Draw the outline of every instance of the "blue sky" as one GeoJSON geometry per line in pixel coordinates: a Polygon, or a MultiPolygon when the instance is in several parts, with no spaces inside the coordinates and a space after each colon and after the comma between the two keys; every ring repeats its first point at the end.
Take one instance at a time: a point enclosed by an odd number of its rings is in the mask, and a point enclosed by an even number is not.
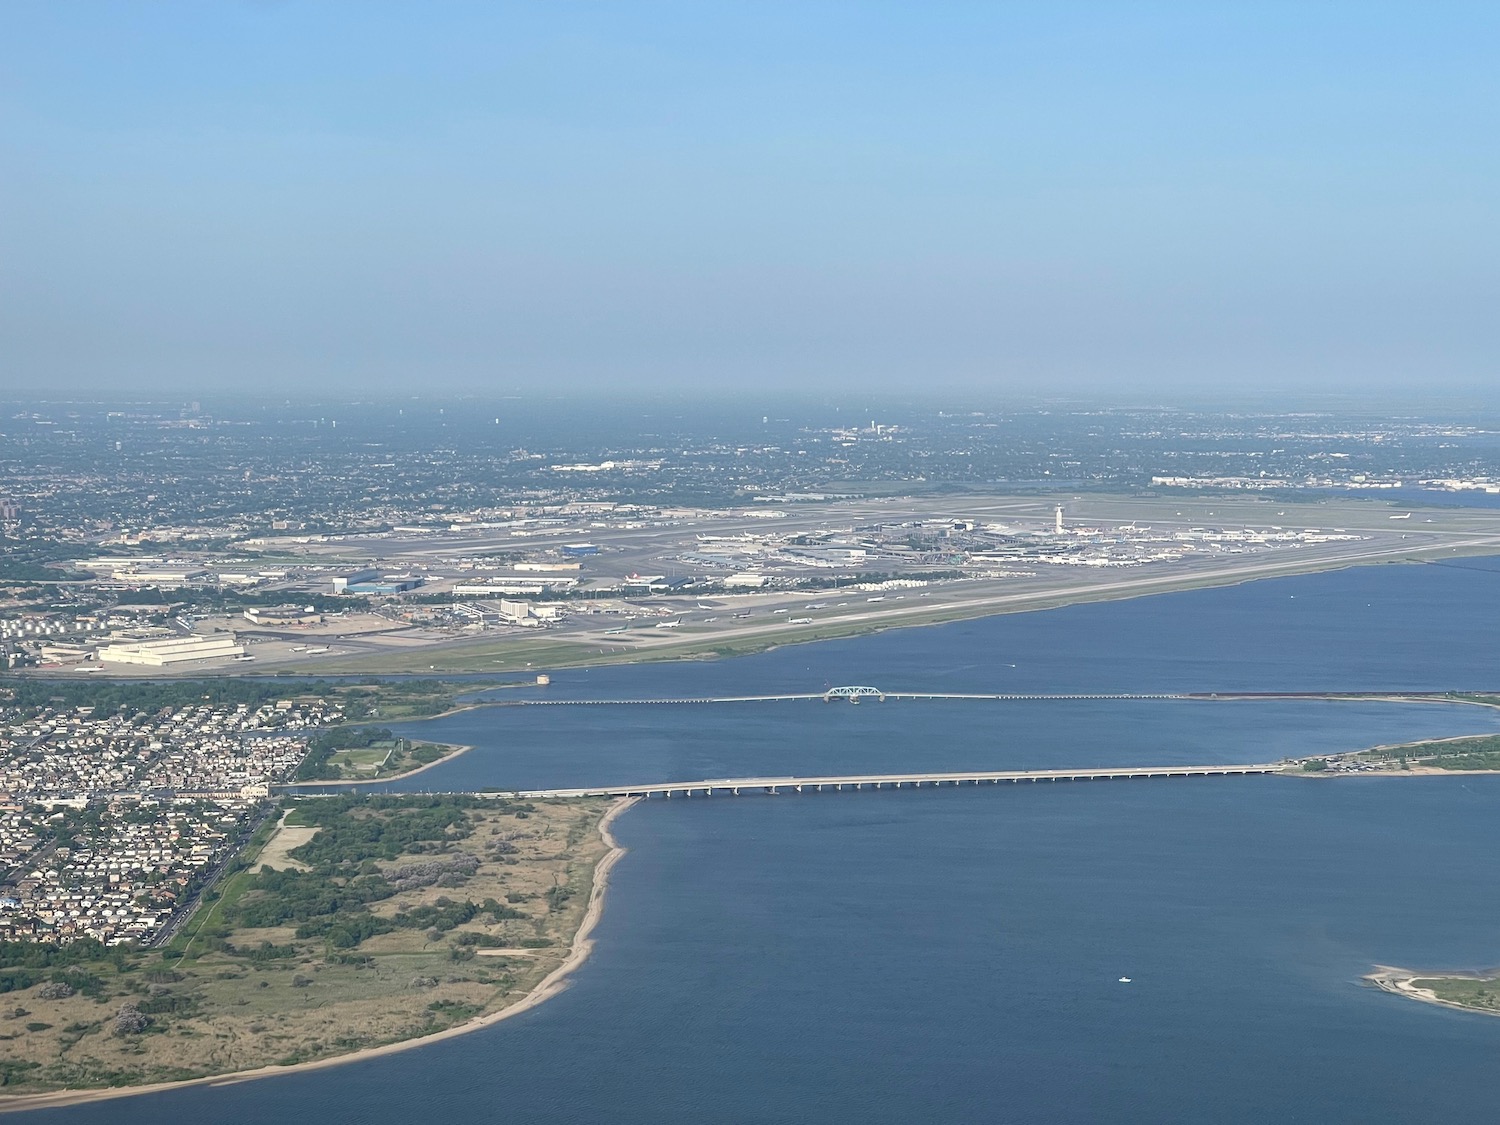
{"type": "Polygon", "coordinates": [[[947,388],[999,392],[1490,388],[1498,379],[1500,4],[1256,3],[632,3],[28,3],[0,0],[0,377],[18,388],[483,390],[632,388],[947,388]]]}

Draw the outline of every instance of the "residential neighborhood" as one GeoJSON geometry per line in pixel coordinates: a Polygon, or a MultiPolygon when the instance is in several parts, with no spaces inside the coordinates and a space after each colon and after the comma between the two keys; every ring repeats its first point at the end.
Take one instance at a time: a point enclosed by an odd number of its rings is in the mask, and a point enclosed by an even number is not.
{"type": "Polygon", "coordinates": [[[192,900],[268,806],[269,785],[289,778],[307,753],[307,732],[341,719],[340,704],[311,699],[252,705],[246,703],[110,712],[88,706],[0,706],[0,940],[70,941],[88,936],[106,944],[152,941],[192,900]]]}

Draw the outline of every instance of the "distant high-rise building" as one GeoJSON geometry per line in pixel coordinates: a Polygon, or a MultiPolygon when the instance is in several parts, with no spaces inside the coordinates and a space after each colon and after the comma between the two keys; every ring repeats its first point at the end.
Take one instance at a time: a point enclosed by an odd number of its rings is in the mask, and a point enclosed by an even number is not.
{"type": "Polygon", "coordinates": [[[1058,504],[1055,509],[1055,533],[1059,535],[1064,534],[1063,511],[1062,505],[1058,504]]]}

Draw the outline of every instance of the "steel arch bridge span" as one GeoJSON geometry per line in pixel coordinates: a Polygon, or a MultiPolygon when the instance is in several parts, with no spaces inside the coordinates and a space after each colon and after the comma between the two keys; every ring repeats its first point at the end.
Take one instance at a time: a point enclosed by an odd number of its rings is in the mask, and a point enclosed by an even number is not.
{"type": "Polygon", "coordinates": [[[868,686],[840,686],[827,689],[822,697],[825,702],[830,702],[836,699],[847,699],[855,704],[864,698],[873,698],[881,702],[885,700],[887,694],[879,689],[868,686]]]}

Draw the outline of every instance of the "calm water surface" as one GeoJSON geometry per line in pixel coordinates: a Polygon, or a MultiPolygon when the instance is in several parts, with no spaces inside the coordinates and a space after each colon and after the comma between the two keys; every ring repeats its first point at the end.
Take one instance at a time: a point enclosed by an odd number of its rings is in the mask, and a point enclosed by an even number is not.
{"type": "MultiPolygon", "coordinates": [[[[1467,969],[1500,963],[1500,778],[1324,779],[1260,778],[658,802],[632,809],[616,830],[631,852],[617,868],[595,955],[565,994],[522,1017],[454,1041],[323,1072],[40,1113],[35,1119],[64,1122],[450,1121],[781,1122],[1492,1122],[1500,1020],[1438,1010],[1359,986],[1374,962],[1467,969]]],[[[1500,634],[1500,573],[1476,568],[1387,567],[912,631],[722,663],[561,673],[553,690],[586,696],[819,689],[824,682],[963,691],[1370,689],[1500,685],[1493,638],[1500,634]]],[[[431,725],[482,747],[426,778],[501,785],[896,764],[1247,760],[1497,726],[1488,712],[1449,707],[1276,703],[766,705],[772,710],[505,709],[471,713],[431,725]]]]}
{"type": "Polygon", "coordinates": [[[1228,587],[999,617],[786,648],[728,661],[556,671],[547,697],[620,698],[818,692],[826,685],[869,684],[883,689],[961,692],[1147,692],[1445,689],[1500,685],[1500,559],[1464,559],[1442,565],[1384,565],[1228,587]]]}
{"type": "Polygon", "coordinates": [[[492,707],[396,728],[409,737],[442,739],[475,747],[454,760],[387,788],[440,791],[584,786],[733,777],[904,772],[1260,762],[1424,738],[1500,730],[1500,710],[1461,705],[1307,701],[896,701],[861,704],[806,702],[673,706],[492,707]]]}

